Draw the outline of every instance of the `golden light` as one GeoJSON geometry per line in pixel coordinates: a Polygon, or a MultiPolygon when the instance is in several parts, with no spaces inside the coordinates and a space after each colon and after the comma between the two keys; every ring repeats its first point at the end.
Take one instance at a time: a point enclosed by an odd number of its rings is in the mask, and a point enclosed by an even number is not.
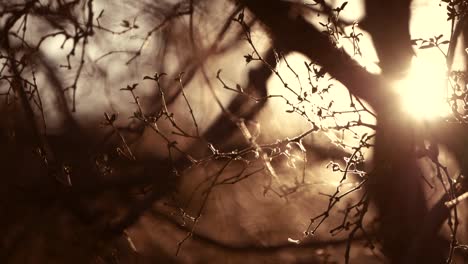
{"type": "Polygon", "coordinates": [[[445,65],[440,59],[435,56],[420,56],[413,58],[410,69],[407,75],[404,79],[395,82],[395,88],[397,92],[401,97],[402,106],[408,114],[417,119],[431,119],[448,115],[451,109],[447,103],[446,82],[447,82],[445,65]]]}

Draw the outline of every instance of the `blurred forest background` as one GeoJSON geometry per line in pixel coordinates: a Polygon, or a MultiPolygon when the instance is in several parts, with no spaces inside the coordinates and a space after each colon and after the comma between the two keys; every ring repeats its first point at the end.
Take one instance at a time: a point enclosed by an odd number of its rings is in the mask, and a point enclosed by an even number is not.
{"type": "Polygon", "coordinates": [[[0,3],[0,162],[2,182],[0,189],[0,262],[5,263],[465,263],[468,259],[467,207],[466,114],[468,100],[466,83],[467,2],[458,0],[403,0],[297,1],[263,0],[216,1],[194,0],[137,1],[85,0],[5,0],[0,3]]]}

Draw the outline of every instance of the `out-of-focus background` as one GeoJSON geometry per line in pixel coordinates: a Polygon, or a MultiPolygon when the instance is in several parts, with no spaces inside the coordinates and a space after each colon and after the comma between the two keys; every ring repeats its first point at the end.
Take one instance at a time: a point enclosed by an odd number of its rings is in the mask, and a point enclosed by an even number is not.
{"type": "MultiPolygon", "coordinates": [[[[269,98],[247,124],[259,144],[270,144],[300,135],[310,129],[312,122],[323,129],[304,138],[308,153],[302,152],[300,146],[292,144],[280,150],[271,163],[277,176],[273,190],[265,191],[272,178],[261,158],[247,164],[243,161],[210,160],[187,168],[181,171],[174,191],[158,200],[117,238],[102,240],[97,228],[112,223],[133,209],[134,203],[144,199],[144,189],[121,190],[117,187],[83,195],[72,203],[91,212],[89,223],[83,222],[65,197],[53,194],[64,190],[41,186],[40,164],[27,162],[37,155],[28,150],[16,154],[21,171],[13,182],[2,187],[0,255],[8,263],[343,263],[349,229],[335,233],[330,231],[342,223],[346,207],[360,199],[364,191],[358,190],[342,199],[313,235],[305,235],[311,219],[326,211],[331,196],[340,185],[341,190],[351,189],[360,183],[360,174],[354,173],[341,183],[343,172],[333,170],[335,164],[343,166],[364,134],[374,131],[367,127],[354,127],[347,130],[336,129],[358,119],[356,113],[346,113],[350,108],[350,96],[345,87],[327,75],[319,80],[311,78],[304,63],[311,63],[310,59],[298,53],[290,53],[280,60],[276,68],[285,82],[296,91],[313,83],[320,92],[310,96],[310,103],[303,105],[310,117],[291,112],[291,104],[298,104],[297,95],[284,88],[281,79],[273,75],[266,81],[269,98]],[[241,172],[251,175],[234,183],[228,180],[241,172]],[[211,180],[215,177],[224,183],[211,187],[211,180]],[[330,112],[345,112],[339,115],[327,116],[330,112]]],[[[241,26],[230,18],[236,7],[232,1],[198,1],[193,17],[176,14],[188,8],[186,3],[173,0],[161,1],[120,1],[94,0],[93,5],[94,16],[99,16],[99,26],[88,40],[83,57],[85,62],[76,85],[76,112],[70,112],[71,104],[64,106],[56,89],[65,89],[76,80],[76,68],[81,59],[82,45],[76,45],[75,56],[70,56],[71,69],[67,69],[67,56],[75,46],[62,35],[44,39],[33,60],[35,78],[42,101],[46,133],[51,136],[66,133],[70,119],[89,140],[89,147],[73,138],[62,146],[70,155],[93,146],[120,144],[121,136],[108,136],[113,129],[103,124],[105,113],[116,115],[115,127],[121,128],[121,134],[128,142],[136,159],[166,162],[169,155],[180,158],[181,152],[167,150],[168,141],[177,141],[177,147],[201,160],[212,153],[206,142],[174,134],[174,127],[169,118],[161,118],[157,126],[169,139],[163,138],[131,117],[139,109],[130,93],[121,89],[138,82],[136,93],[144,113],[156,113],[166,106],[183,130],[192,135],[206,132],[223,115],[223,111],[238,94],[224,87],[249,90],[249,74],[262,67],[262,62],[254,60],[247,63],[245,55],[252,54],[252,47],[246,40],[241,26]],[[157,82],[143,77],[153,77],[155,72],[168,74],[161,78],[160,86],[165,92],[163,101],[157,82]],[[184,96],[176,93],[180,88],[178,76],[182,79],[184,96]]],[[[402,97],[402,106],[420,122],[446,114],[444,58],[437,49],[415,49],[415,56],[407,77],[395,82],[395,92],[402,97]],[[423,79],[427,85],[419,85],[423,79]]],[[[411,37],[427,39],[443,34],[443,40],[450,37],[450,24],[439,1],[416,0],[412,2],[411,37]]],[[[359,44],[362,55],[354,54],[352,42],[342,38],[338,43],[371,72],[379,73],[378,60],[369,35],[358,26],[365,14],[363,0],[350,0],[339,17],[348,23],[347,31],[355,30],[362,35],[359,44]]],[[[39,14],[28,16],[26,40],[30,44],[39,42],[43,36],[54,32],[54,22],[73,32],[73,26],[53,17],[44,20],[39,14]]],[[[370,246],[365,234],[359,234],[353,243],[350,258],[351,263],[386,263],[376,240],[375,248],[370,246]]],[[[251,40],[260,54],[267,57],[272,44],[270,34],[245,10],[245,19],[251,23],[251,40]]],[[[220,129],[216,148],[232,151],[242,149],[248,143],[241,133],[231,133],[220,129]]],[[[428,204],[434,203],[444,191],[434,174],[431,163],[422,159],[421,164],[428,183],[427,188],[428,204]]],[[[82,177],[92,186],[94,180],[80,164],[71,164],[71,181],[82,177]]],[[[327,21],[327,15],[310,10],[300,13],[317,26],[327,21]]],[[[450,154],[441,149],[441,158],[453,175],[458,169],[450,154]]],[[[374,209],[371,205],[364,221],[370,228],[377,224],[374,209]]],[[[159,163],[145,173],[163,176],[169,170],[159,163]]],[[[458,49],[454,67],[464,68],[464,52],[458,49]]],[[[461,219],[459,240],[466,242],[466,223],[461,219]]],[[[360,118],[370,125],[375,124],[375,117],[365,112],[360,118]]],[[[8,123],[9,106],[4,104],[2,122],[8,123]]],[[[73,91],[69,89],[64,92],[65,100],[72,101],[73,91]]],[[[326,1],[331,6],[340,6],[342,1],[326,1]]],[[[368,150],[361,155],[369,160],[372,152],[368,150]]]]}

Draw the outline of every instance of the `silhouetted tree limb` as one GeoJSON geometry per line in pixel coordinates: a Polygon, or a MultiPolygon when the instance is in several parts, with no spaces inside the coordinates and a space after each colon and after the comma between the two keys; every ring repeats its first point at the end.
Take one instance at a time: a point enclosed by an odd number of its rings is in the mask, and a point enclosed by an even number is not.
{"type": "Polygon", "coordinates": [[[343,51],[337,48],[330,42],[329,38],[314,27],[301,16],[292,16],[293,12],[289,12],[292,4],[282,1],[268,1],[264,0],[256,1],[250,1],[246,0],[241,2],[251,10],[254,14],[268,29],[274,41],[283,52],[296,51],[305,55],[321,66],[337,80],[344,84],[349,89],[352,94],[365,100],[376,110],[388,104],[386,98],[392,98],[388,84],[378,76],[368,72],[343,51]],[[263,7],[266,5],[270,6],[268,10],[263,7]]]}
{"type": "Polygon", "coordinates": [[[394,1],[380,0],[367,0],[365,2],[366,18],[359,24],[371,34],[379,59],[379,65],[382,69],[382,73],[390,78],[402,78],[406,73],[410,64],[411,59],[414,54],[412,47],[409,29],[411,0],[398,0],[394,1]]]}

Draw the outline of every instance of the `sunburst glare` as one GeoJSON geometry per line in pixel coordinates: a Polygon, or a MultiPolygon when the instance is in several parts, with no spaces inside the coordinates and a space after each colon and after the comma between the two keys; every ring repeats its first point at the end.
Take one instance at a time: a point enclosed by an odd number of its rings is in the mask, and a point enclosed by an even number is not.
{"type": "Polygon", "coordinates": [[[440,59],[429,56],[421,56],[417,57],[413,57],[410,69],[405,79],[395,81],[395,87],[398,93],[401,97],[402,106],[408,114],[417,119],[431,119],[448,115],[450,112],[450,108],[447,102],[446,83],[447,83],[446,70],[443,63],[440,62],[440,59]]]}

